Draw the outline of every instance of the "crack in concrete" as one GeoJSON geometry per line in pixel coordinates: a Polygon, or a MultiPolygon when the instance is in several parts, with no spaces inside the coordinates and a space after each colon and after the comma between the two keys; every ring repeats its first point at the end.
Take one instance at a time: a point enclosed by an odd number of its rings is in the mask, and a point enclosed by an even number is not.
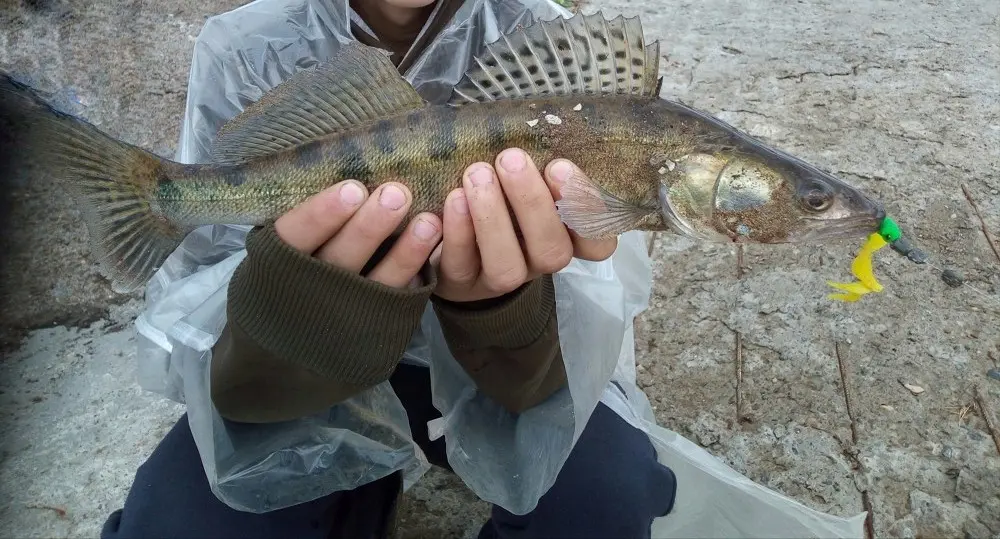
{"type": "Polygon", "coordinates": [[[759,116],[770,119],[772,119],[772,117],[766,114],[751,110],[745,109],[726,109],[724,108],[719,110],[724,112],[749,114],[759,116]]]}
{"type": "Polygon", "coordinates": [[[937,144],[942,146],[945,144],[938,140],[932,139],[900,133],[886,133],[890,136],[907,140],[918,142],[925,142],[937,144]]]}
{"type": "Polygon", "coordinates": [[[693,85],[695,76],[695,72],[702,61],[698,58],[691,58],[695,63],[691,68],[689,74],[689,78],[687,86],[689,87],[693,85]]]}
{"type": "Polygon", "coordinates": [[[837,170],[836,173],[849,175],[873,181],[888,181],[888,178],[883,176],[871,174],[865,174],[857,172],[845,170],[837,170]]]}
{"type": "Polygon", "coordinates": [[[778,80],[797,79],[797,83],[801,83],[806,75],[814,75],[830,77],[835,77],[856,76],[861,65],[861,64],[852,66],[852,67],[849,71],[843,72],[833,72],[817,71],[811,70],[777,77],[778,80]]]}

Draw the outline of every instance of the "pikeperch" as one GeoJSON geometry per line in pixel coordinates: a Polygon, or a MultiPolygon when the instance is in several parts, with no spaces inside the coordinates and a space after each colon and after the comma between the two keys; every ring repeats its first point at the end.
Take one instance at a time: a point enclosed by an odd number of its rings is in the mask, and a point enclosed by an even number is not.
{"type": "Polygon", "coordinates": [[[801,242],[865,236],[878,229],[885,214],[880,205],[846,183],[798,159],[767,146],[710,115],[660,97],[659,42],[645,45],[639,18],[606,20],[601,13],[532,24],[490,44],[454,89],[449,103],[430,105],[405,81],[382,51],[357,44],[345,45],[328,64],[300,72],[264,95],[219,131],[211,164],[180,164],[109,137],[87,122],[52,109],[25,86],[0,73],[0,125],[8,124],[22,149],[15,154],[63,181],[85,214],[94,256],[117,292],[128,292],[144,284],[191,230],[205,224],[263,224],[325,188],[345,179],[357,179],[371,190],[390,179],[407,185],[415,195],[410,217],[423,210],[441,214],[446,194],[461,185],[462,171],[475,161],[491,162],[506,147],[523,147],[540,166],[558,156],[572,160],[584,173],[563,185],[556,207],[565,224],[583,237],[611,237],[631,230],[670,231],[710,241],[801,242]]]}

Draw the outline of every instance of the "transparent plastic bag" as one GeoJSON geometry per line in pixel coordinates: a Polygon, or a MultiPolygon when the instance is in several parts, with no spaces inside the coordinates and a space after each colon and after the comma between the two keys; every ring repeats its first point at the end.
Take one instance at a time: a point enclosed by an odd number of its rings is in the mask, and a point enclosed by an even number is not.
{"type": "Polygon", "coordinates": [[[754,482],[730,467],[695,443],[670,430],[656,424],[652,409],[645,395],[634,383],[634,375],[625,375],[615,381],[614,388],[606,391],[601,401],[633,426],[645,432],[656,449],[658,461],[674,471],[677,483],[677,494],[671,514],[653,520],[651,537],[717,538],[726,539],[735,537],[762,538],[864,538],[865,512],[847,517],[835,516],[812,509],[790,498],[754,482]]]}
{"type": "MultiPolygon", "coordinates": [[[[445,435],[450,465],[478,496],[519,515],[529,512],[553,482],[599,400],[606,403],[632,424],[648,432],[667,463],[680,466],[678,508],[695,499],[763,500],[769,503],[755,521],[737,529],[744,535],[771,535],[773,523],[799,518],[802,506],[748,481],[669,431],[657,427],[645,397],[635,384],[632,320],[648,306],[651,272],[643,234],[624,234],[613,257],[600,263],[575,260],[554,278],[561,345],[568,378],[567,387],[542,404],[516,417],[480,394],[449,352],[432,309],[428,307],[402,361],[430,367],[434,404],[444,416],[428,425],[432,439],[445,435]],[[699,463],[696,471],[684,476],[687,462],[699,463]]],[[[208,226],[191,233],[147,285],[147,307],[137,320],[140,385],[186,405],[189,421],[211,488],[221,501],[243,511],[262,512],[300,503],[337,491],[351,489],[401,469],[408,489],[430,466],[411,436],[405,412],[388,381],[315,416],[268,425],[240,426],[221,419],[208,393],[211,351],[225,324],[227,283],[245,254],[242,243],[249,226],[208,226]]],[[[366,27],[343,0],[258,0],[208,20],[195,45],[185,116],[177,159],[185,163],[207,162],[216,130],[250,103],[295,72],[326,61],[341,44],[352,40],[350,22],[366,27]]],[[[570,14],[549,0],[469,0],[403,76],[430,102],[444,102],[475,54],[514,26],[570,14]]],[[[663,520],[669,529],[695,535],[716,533],[709,511],[676,510],[663,520]]],[[[851,522],[820,514],[801,528],[801,535],[840,536],[851,522]]],[[[727,508],[712,506],[721,515],[727,508]]]]}

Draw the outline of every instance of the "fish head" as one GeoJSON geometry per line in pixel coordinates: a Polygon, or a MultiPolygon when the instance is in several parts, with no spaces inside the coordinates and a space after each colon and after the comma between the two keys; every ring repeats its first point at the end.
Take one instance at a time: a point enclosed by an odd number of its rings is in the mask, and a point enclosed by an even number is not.
{"type": "Polygon", "coordinates": [[[675,161],[669,174],[665,174],[659,189],[660,207],[668,223],[680,232],[705,239],[769,244],[814,242],[835,239],[863,237],[878,229],[885,215],[881,205],[845,182],[797,159],[774,150],[753,148],[754,152],[738,147],[712,152],[688,154],[675,161]]]}

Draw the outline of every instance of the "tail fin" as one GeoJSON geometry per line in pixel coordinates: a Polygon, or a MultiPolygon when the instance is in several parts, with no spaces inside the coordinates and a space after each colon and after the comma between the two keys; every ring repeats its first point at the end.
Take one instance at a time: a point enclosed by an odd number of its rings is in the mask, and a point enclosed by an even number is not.
{"type": "Polygon", "coordinates": [[[6,131],[0,153],[0,173],[11,176],[26,167],[59,180],[80,206],[88,228],[92,252],[103,275],[111,281],[114,292],[128,293],[145,284],[190,231],[170,221],[162,214],[156,201],[156,192],[160,181],[169,180],[166,176],[169,162],[141,149],[110,137],[87,122],[56,110],[43,101],[28,87],[0,71],[0,130],[6,131]]]}

